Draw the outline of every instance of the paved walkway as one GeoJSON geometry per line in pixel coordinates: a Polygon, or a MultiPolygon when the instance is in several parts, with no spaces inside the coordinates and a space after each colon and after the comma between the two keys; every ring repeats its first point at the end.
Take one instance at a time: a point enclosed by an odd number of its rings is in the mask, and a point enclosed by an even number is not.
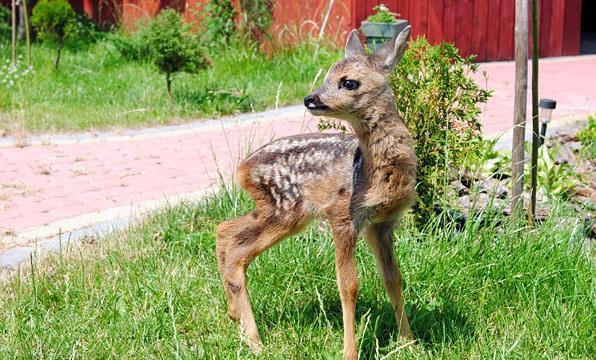
{"type": "MultiPolygon", "coordinates": [[[[155,200],[166,199],[175,195],[179,198],[195,197],[203,191],[217,185],[221,176],[228,177],[235,165],[245,156],[247,149],[255,148],[273,138],[316,129],[317,120],[305,114],[300,106],[257,114],[171,127],[125,132],[119,135],[106,133],[98,135],[81,134],[30,138],[28,147],[15,146],[13,138],[0,141],[0,251],[24,245],[38,238],[50,237],[61,231],[73,230],[90,223],[109,219],[113,210],[131,209],[134,204],[155,204],[155,200]]],[[[558,106],[554,116],[558,118],[596,113],[596,56],[585,56],[541,61],[541,97],[557,98],[558,106]]],[[[483,64],[475,77],[480,84],[485,84],[482,73],[488,74],[487,87],[494,90],[494,95],[480,116],[486,133],[490,134],[509,129],[513,116],[514,66],[512,62],[483,64]]]]}

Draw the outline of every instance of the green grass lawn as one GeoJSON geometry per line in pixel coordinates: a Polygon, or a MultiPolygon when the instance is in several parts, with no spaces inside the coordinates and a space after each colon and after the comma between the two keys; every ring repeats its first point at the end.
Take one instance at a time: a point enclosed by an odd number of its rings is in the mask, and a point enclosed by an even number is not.
{"type": "MultiPolygon", "coordinates": [[[[59,71],[54,71],[53,65],[55,54],[54,49],[38,44],[33,45],[33,72],[15,79],[13,87],[6,84],[15,77],[7,75],[10,58],[10,44],[0,42],[0,130],[6,132],[25,131],[34,133],[88,130],[159,125],[187,121],[191,119],[267,109],[277,106],[299,103],[308,92],[319,70],[326,70],[330,64],[339,58],[339,51],[322,48],[317,59],[313,58],[313,45],[305,44],[283,51],[270,58],[258,52],[235,46],[219,50],[212,56],[213,66],[195,75],[179,73],[174,76],[173,90],[174,96],[170,99],[167,95],[164,76],[150,63],[128,61],[122,57],[110,39],[106,37],[88,48],[77,52],[65,50],[59,71]]],[[[22,74],[26,68],[25,61],[21,60],[18,73],[22,74]]]]}
{"type": "MultiPolygon", "coordinates": [[[[551,218],[534,229],[510,230],[500,217],[483,216],[484,221],[471,221],[463,231],[437,226],[434,218],[424,230],[416,230],[406,222],[395,248],[404,277],[404,296],[414,335],[420,342],[416,347],[400,350],[391,309],[370,254],[363,240],[358,244],[357,257],[361,287],[357,308],[359,346],[362,358],[422,358],[473,359],[496,358],[532,359],[592,358],[596,352],[593,250],[587,248],[580,220],[560,208],[551,218]]],[[[234,192],[213,197],[200,204],[182,205],[155,215],[142,224],[84,245],[65,249],[34,265],[32,273],[24,269],[0,286],[0,353],[5,359],[97,358],[130,359],[165,358],[253,358],[241,343],[236,326],[227,318],[224,297],[216,267],[213,230],[219,221],[245,212],[253,205],[244,195],[234,192]]],[[[258,258],[249,270],[252,302],[265,347],[262,359],[315,359],[340,357],[342,346],[341,306],[336,288],[332,241],[325,227],[313,225],[300,235],[287,240],[258,258]]]]}

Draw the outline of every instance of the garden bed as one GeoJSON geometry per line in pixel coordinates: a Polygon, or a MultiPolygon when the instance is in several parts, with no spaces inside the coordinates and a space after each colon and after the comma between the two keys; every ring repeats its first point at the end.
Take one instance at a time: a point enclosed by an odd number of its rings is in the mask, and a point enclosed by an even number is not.
{"type": "MultiPolygon", "coordinates": [[[[0,132],[6,135],[23,131],[35,133],[144,127],[185,122],[192,119],[263,110],[300,102],[309,91],[318,72],[324,71],[340,56],[339,51],[322,48],[315,60],[312,55],[315,47],[306,43],[280,51],[271,57],[257,51],[238,46],[219,50],[212,58],[212,66],[194,75],[181,73],[174,75],[173,98],[168,98],[163,76],[148,62],[130,61],[121,56],[110,39],[104,39],[83,50],[73,52],[65,49],[58,72],[54,70],[54,50],[38,43],[33,46],[33,70],[29,72],[23,60],[15,74],[9,74],[9,62],[0,63],[0,132]],[[15,85],[6,86],[11,79],[15,85]]],[[[0,59],[10,59],[10,44],[0,42],[0,59]]]]}

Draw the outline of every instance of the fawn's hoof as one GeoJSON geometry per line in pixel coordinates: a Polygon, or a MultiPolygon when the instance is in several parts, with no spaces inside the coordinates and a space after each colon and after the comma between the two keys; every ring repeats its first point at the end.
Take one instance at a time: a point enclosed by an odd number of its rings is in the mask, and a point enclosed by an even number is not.
{"type": "Polygon", "coordinates": [[[262,352],[263,348],[263,346],[259,339],[256,340],[248,338],[246,339],[246,343],[250,350],[255,354],[259,354],[262,352]]]}
{"type": "Polygon", "coordinates": [[[228,306],[227,314],[230,318],[231,319],[235,321],[239,321],[240,319],[240,314],[237,310],[230,306],[228,306]]]}
{"type": "Polygon", "coordinates": [[[410,342],[415,340],[413,336],[412,332],[408,331],[408,332],[404,334],[400,334],[400,337],[405,340],[410,342]]]}

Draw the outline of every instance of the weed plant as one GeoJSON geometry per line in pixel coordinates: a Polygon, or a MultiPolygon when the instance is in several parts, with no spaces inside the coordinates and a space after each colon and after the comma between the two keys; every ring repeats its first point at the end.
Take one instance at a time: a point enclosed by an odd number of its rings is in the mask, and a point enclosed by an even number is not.
{"type": "Polygon", "coordinates": [[[374,14],[370,15],[366,20],[370,22],[391,24],[396,22],[399,14],[390,11],[385,5],[384,4],[373,6],[374,14]]]}

